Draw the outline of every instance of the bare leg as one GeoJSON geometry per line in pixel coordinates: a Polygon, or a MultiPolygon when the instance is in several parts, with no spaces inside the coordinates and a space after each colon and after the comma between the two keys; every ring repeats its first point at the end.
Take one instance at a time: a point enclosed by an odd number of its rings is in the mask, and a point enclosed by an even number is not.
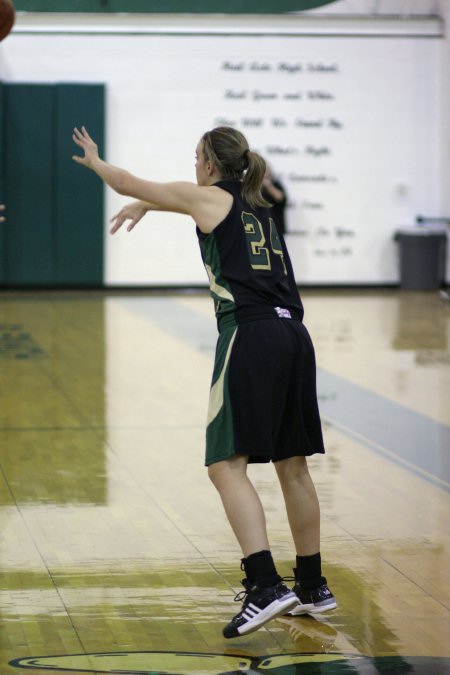
{"type": "Polygon", "coordinates": [[[293,457],[274,463],[284,496],[289,523],[298,556],[309,556],[318,553],[320,549],[320,509],[316,491],[307,467],[306,457],[293,457]]]}
{"type": "Polygon", "coordinates": [[[223,503],[228,520],[241,547],[244,557],[263,550],[269,550],[265,516],[260,499],[253,485],[247,475],[248,456],[238,455],[226,460],[215,463],[208,467],[208,474],[219,493],[223,503]]]}

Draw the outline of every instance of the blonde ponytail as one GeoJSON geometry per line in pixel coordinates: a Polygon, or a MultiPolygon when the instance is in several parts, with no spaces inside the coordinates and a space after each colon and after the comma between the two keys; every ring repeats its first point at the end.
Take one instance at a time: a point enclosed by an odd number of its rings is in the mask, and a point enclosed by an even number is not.
{"type": "Polygon", "coordinates": [[[245,200],[253,207],[267,207],[271,205],[261,196],[261,186],[266,170],[266,161],[257,153],[250,150],[245,136],[237,130],[231,127],[218,127],[205,133],[202,138],[203,152],[206,160],[213,163],[223,179],[242,181],[242,193],[245,200]]]}
{"type": "Polygon", "coordinates": [[[259,154],[253,151],[247,151],[248,166],[243,177],[243,186],[242,190],[245,200],[253,207],[261,206],[262,207],[267,207],[272,206],[262,197],[261,190],[262,183],[266,170],[266,162],[259,154]]]}

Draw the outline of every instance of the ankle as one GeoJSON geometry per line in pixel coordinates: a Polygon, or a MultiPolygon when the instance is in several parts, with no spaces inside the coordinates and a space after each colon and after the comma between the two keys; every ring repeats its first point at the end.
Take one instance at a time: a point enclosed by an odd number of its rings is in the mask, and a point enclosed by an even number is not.
{"type": "Polygon", "coordinates": [[[278,575],[270,550],[264,550],[252,554],[241,560],[241,567],[245,572],[247,579],[250,584],[256,584],[261,587],[268,587],[273,586],[280,582],[282,578],[278,575]]]}
{"type": "Polygon", "coordinates": [[[326,578],[322,576],[321,563],[321,555],[319,551],[318,553],[308,556],[296,556],[296,563],[297,567],[294,570],[295,578],[300,587],[306,590],[312,590],[326,584],[326,578]]]}

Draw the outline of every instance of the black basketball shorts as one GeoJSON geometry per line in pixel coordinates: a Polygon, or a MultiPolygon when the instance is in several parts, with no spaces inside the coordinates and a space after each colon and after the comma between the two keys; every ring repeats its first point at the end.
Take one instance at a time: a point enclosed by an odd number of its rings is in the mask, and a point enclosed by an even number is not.
{"type": "Polygon", "coordinates": [[[300,319],[268,318],[227,327],[219,334],[210,395],[206,436],[206,465],[227,459],[237,454],[248,455],[250,462],[278,461],[294,456],[307,456],[316,453],[325,453],[316,392],[316,370],[314,348],[308,332],[300,319]]]}

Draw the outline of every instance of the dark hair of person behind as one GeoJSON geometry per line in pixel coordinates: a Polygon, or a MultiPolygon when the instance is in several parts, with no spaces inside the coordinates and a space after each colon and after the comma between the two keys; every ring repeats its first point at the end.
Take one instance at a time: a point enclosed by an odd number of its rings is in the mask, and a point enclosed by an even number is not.
{"type": "Polygon", "coordinates": [[[202,138],[204,156],[206,161],[212,161],[224,180],[235,180],[242,181],[242,193],[245,200],[253,207],[267,207],[271,205],[261,196],[261,187],[266,169],[266,162],[258,153],[251,151],[244,135],[239,131],[231,127],[223,127],[216,128],[205,133],[202,138]]]}

